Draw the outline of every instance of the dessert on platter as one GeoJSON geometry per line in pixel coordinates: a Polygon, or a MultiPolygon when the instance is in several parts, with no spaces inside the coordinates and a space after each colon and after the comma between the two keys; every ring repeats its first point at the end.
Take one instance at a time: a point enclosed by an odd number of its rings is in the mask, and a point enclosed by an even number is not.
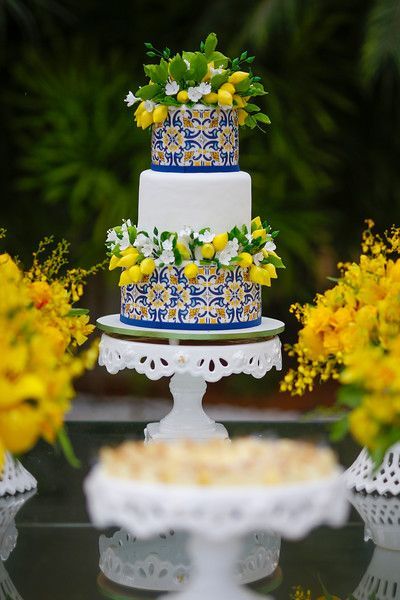
{"type": "Polygon", "coordinates": [[[262,127],[270,121],[252,99],[266,93],[259,79],[252,71],[253,57],[244,52],[238,58],[230,59],[216,49],[217,41],[215,34],[210,34],[197,51],[177,53],[173,56],[168,48],[161,51],[146,43],[147,54],[158,62],[143,66],[149,82],[126,96],[127,106],[135,106],[136,125],[143,129],[151,127],[151,168],[141,173],[139,187],[138,222],[135,226],[129,218],[107,232],[106,244],[111,268],[122,268],[119,284],[121,288],[120,320],[126,324],[161,329],[233,329],[253,327],[261,324],[261,285],[269,286],[277,276],[276,269],[284,266],[276,251],[275,239],[277,235],[268,222],[258,217],[252,218],[251,177],[239,168],[239,126],[262,127]]]}
{"type": "Polygon", "coordinates": [[[191,486],[274,486],[313,481],[331,476],[337,468],[334,452],[327,447],[318,447],[309,443],[287,439],[275,440],[263,440],[252,438],[234,439],[229,445],[224,440],[212,440],[205,442],[197,442],[185,440],[167,444],[161,443],[146,445],[140,442],[128,441],[116,448],[104,448],[101,452],[101,462],[104,470],[109,476],[146,483],[158,483],[191,486]]]}

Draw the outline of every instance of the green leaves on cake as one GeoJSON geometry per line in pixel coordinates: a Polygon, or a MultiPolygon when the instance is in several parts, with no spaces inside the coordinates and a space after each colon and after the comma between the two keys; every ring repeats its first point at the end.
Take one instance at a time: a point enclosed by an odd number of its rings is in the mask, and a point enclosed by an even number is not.
{"type": "Polygon", "coordinates": [[[192,107],[199,104],[224,109],[236,109],[238,113],[238,123],[253,128],[257,127],[261,129],[263,125],[271,123],[268,116],[262,112],[258,105],[249,101],[253,98],[267,94],[259,78],[253,74],[252,66],[255,56],[249,56],[247,51],[242,52],[240,56],[232,59],[217,50],[217,37],[215,33],[210,33],[205,40],[200,43],[200,50],[193,52],[183,51],[172,56],[169,47],[159,51],[150,43],[146,43],[147,55],[151,58],[158,59],[158,64],[144,64],[144,70],[149,82],[138,89],[134,95],[130,90],[126,97],[125,101],[129,107],[139,103],[134,113],[137,126],[145,129],[154,123],[159,124],[165,120],[170,106],[183,106],[192,107]]]}
{"type": "Polygon", "coordinates": [[[186,227],[179,232],[160,232],[155,227],[152,233],[140,231],[128,220],[107,232],[106,245],[110,258],[109,269],[122,268],[119,285],[137,284],[154,272],[156,268],[167,266],[184,267],[184,274],[189,280],[196,279],[200,265],[215,265],[220,268],[231,269],[239,267],[249,270],[249,280],[255,283],[270,286],[271,280],[277,277],[276,268],[285,268],[282,260],[276,253],[275,237],[279,234],[265,221],[261,221],[260,216],[252,220],[250,232],[246,224],[240,227],[236,226],[229,232],[215,233],[209,226],[198,231],[190,227],[186,227]]]}

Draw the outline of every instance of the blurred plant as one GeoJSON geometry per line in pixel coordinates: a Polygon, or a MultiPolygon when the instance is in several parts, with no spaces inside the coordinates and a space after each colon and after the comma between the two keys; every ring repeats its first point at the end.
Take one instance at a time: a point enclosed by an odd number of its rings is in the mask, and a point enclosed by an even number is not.
{"type": "Polygon", "coordinates": [[[17,90],[11,99],[14,107],[13,125],[20,151],[18,187],[25,195],[39,194],[44,203],[34,205],[36,210],[46,211],[53,208],[55,232],[68,236],[88,263],[100,255],[104,232],[110,224],[135,211],[136,176],[147,161],[138,157],[143,143],[128,126],[128,116],[120,107],[128,80],[128,71],[115,53],[105,59],[79,41],[67,46],[59,45],[50,52],[35,49],[25,53],[23,61],[15,67],[14,76],[17,90]]]}
{"type": "Polygon", "coordinates": [[[315,381],[339,380],[342,385],[338,400],[339,405],[349,410],[344,418],[335,425],[334,434],[341,437],[349,430],[358,443],[367,447],[375,461],[379,465],[387,449],[400,439],[400,373],[398,367],[400,360],[400,227],[394,227],[382,237],[370,231],[374,223],[368,221],[368,229],[363,233],[362,252],[358,263],[339,263],[340,275],[334,287],[316,296],[314,304],[294,305],[290,308],[302,325],[297,343],[288,347],[289,355],[297,359],[297,367],[289,371],[281,384],[281,390],[300,395],[313,389],[315,381]]]}
{"type": "Polygon", "coordinates": [[[58,439],[68,459],[74,464],[76,461],[63,428],[64,415],[69,409],[74,392],[72,381],[93,365],[97,355],[97,342],[84,352],[76,352],[94,329],[85,310],[73,308],[73,304],[82,296],[84,284],[88,276],[96,272],[100,265],[87,269],[69,269],[63,275],[61,271],[67,262],[68,246],[65,241],[58,244],[48,253],[53,238],[45,238],[34,255],[32,267],[26,272],[6,253],[0,255],[0,350],[2,358],[0,369],[0,463],[4,458],[4,452],[23,453],[33,447],[40,437],[52,444],[58,439]]]}
{"type": "Polygon", "coordinates": [[[400,80],[400,46],[399,42],[400,20],[400,6],[398,0],[376,0],[368,15],[365,36],[362,48],[362,75],[367,83],[372,83],[380,76],[392,80],[385,83],[392,84],[400,80]]]}

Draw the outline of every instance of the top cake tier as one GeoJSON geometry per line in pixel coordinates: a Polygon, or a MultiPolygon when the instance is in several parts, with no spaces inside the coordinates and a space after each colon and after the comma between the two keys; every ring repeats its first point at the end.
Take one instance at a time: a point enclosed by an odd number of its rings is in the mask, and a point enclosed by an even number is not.
{"type": "Polygon", "coordinates": [[[239,148],[238,115],[236,109],[225,109],[218,107],[198,105],[191,107],[169,107],[166,119],[161,123],[153,123],[151,149],[151,168],[156,171],[175,172],[226,172],[239,171],[239,148]]]}

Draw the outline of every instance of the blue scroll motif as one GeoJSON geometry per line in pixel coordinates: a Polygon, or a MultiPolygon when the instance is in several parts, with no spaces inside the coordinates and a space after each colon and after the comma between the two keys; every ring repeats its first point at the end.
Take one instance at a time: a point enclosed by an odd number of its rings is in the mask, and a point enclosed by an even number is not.
{"type": "Polygon", "coordinates": [[[195,171],[197,167],[203,170],[225,170],[230,171],[239,169],[239,139],[237,109],[224,109],[217,107],[189,108],[184,106],[180,108],[170,107],[165,121],[161,124],[154,124],[152,131],[151,154],[152,166],[155,170],[174,171],[195,171]]]}
{"type": "Polygon", "coordinates": [[[185,329],[220,329],[253,327],[261,323],[261,285],[250,282],[247,270],[238,267],[232,270],[219,268],[215,265],[199,266],[199,272],[196,278],[189,280],[183,275],[184,267],[168,266],[157,268],[153,274],[138,284],[132,284],[121,287],[121,318],[123,322],[145,327],[185,329]]]}

